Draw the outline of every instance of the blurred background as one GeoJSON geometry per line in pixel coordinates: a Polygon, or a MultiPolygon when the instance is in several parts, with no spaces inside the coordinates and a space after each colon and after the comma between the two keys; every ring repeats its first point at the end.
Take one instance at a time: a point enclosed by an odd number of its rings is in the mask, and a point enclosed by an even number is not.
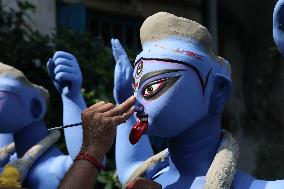
{"type": "MultiPolygon", "coordinates": [[[[113,101],[112,95],[114,62],[110,46],[110,38],[118,38],[127,49],[131,62],[141,49],[139,37],[139,29],[145,18],[159,11],[164,11],[197,21],[207,27],[212,34],[216,51],[231,63],[233,74],[233,92],[223,116],[223,127],[233,132],[239,142],[241,149],[239,168],[261,179],[275,180],[284,178],[284,68],[283,59],[278,52],[272,39],[272,14],[276,0],[269,1],[247,0],[230,1],[224,0],[124,0],[4,0],[0,0],[0,61],[22,70],[31,81],[47,88],[52,93],[46,118],[46,122],[49,127],[61,125],[62,121],[62,111],[60,98],[52,84],[46,70],[46,63],[56,50],[62,50],[72,53],[78,58],[83,74],[84,80],[82,90],[88,106],[99,100],[106,100],[113,101]]],[[[99,188],[111,189],[120,187],[115,173],[114,148],[108,155],[108,168],[99,177],[99,188]]],[[[165,144],[163,139],[153,138],[153,146],[156,152],[164,148],[165,144]]],[[[66,148],[63,139],[56,145],[66,153],[66,148]]]]}

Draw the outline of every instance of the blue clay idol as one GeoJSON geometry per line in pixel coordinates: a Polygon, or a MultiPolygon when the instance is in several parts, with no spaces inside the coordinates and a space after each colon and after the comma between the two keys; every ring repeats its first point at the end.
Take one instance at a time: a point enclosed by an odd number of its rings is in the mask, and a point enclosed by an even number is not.
{"type": "MultiPolygon", "coordinates": [[[[54,85],[61,97],[63,106],[63,124],[67,125],[81,122],[81,112],[86,108],[86,104],[83,98],[81,90],[82,82],[83,79],[79,64],[75,56],[69,53],[61,51],[57,51],[49,60],[47,64],[48,71],[52,81],[54,85]]],[[[81,148],[83,135],[81,126],[76,127],[64,128],[64,134],[67,147],[69,153],[73,160],[79,152],[81,148]]]]}
{"type": "Polygon", "coordinates": [[[205,27],[196,22],[164,12],[159,12],[147,18],[140,29],[140,36],[143,49],[141,53],[137,55],[133,69],[128,59],[127,55],[117,39],[112,39],[113,54],[116,62],[115,70],[114,97],[118,105],[131,95],[131,87],[136,97],[137,113],[121,126],[118,127],[116,141],[116,158],[117,170],[120,181],[125,185],[137,177],[144,177],[155,181],[161,184],[164,189],[222,189],[226,188],[243,189],[276,189],[284,188],[284,181],[271,181],[259,180],[237,169],[239,154],[239,148],[237,142],[229,132],[221,129],[221,117],[224,107],[230,96],[232,86],[230,65],[228,61],[218,56],[213,50],[212,37],[205,27]],[[147,135],[163,137],[167,138],[168,148],[158,154],[154,155],[147,135]]]}
{"type": "MultiPolygon", "coordinates": [[[[0,186],[7,187],[15,186],[19,187],[23,185],[29,188],[57,188],[62,179],[72,163],[72,159],[74,159],[80,149],[82,142],[82,131],[80,127],[68,129],[65,130],[65,136],[68,149],[70,156],[64,155],[53,145],[59,139],[60,133],[57,131],[48,132],[43,120],[46,110],[49,95],[47,90],[30,82],[22,72],[10,66],[0,63],[0,111],[1,125],[0,129],[1,135],[6,137],[0,139],[2,144],[7,146],[0,149],[1,171],[0,182],[0,186]],[[15,173],[19,172],[19,178],[15,174],[8,184],[7,181],[7,175],[11,178],[10,172],[11,168],[15,173]],[[16,151],[17,157],[9,158],[12,153],[16,151]],[[10,144],[11,140],[11,134],[7,133],[12,133],[15,142],[10,144]]],[[[86,107],[81,91],[82,77],[78,62],[74,56],[68,53],[59,51],[48,61],[48,71],[55,86],[62,98],[63,104],[63,123],[67,124],[81,121],[81,111],[86,107]]]]}

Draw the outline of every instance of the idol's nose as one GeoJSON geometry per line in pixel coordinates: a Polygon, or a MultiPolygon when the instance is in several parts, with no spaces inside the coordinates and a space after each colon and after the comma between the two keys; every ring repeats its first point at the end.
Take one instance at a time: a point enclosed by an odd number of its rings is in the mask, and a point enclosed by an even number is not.
{"type": "Polygon", "coordinates": [[[140,113],[144,112],[144,107],[141,103],[137,102],[135,105],[135,112],[140,113]]]}

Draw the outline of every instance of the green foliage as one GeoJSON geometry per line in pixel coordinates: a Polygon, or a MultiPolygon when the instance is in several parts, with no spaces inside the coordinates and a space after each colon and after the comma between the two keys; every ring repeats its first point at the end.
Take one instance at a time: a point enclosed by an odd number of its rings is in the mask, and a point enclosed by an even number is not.
{"type": "Polygon", "coordinates": [[[65,29],[61,28],[53,36],[52,41],[56,48],[74,54],[77,58],[81,68],[83,76],[83,93],[86,100],[89,105],[93,104],[95,102],[99,99],[108,101],[112,100],[113,79],[114,61],[112,56],[111,49],[104,46],[102,42],[88,33],[80,33],[65,29]]]}
{"type": "Polygon", "coordinates": [[[98,183],[97,182],[96,188],[113,189],[118,189],[122,187],[118,180],[117,173],[115,170],[115,165],[114,161],[110,160],[108,160],[107,163],[107,169],[110,171],[102,171],[100,175],[99,175],[97,179],[98,183]]]}
{"type": "MultiPolygon", "coordinates": [[[[26,21],[32,22],[31,18],[26,14],[30,11],[36,11],[34,6],[26,1],[18,1],[18,9],[14,9],[0,6],[0,61],[15,67],[23,72],[28,77],[31,82],[44,86],[50,93],[50,97],[49,107],[45,121],[49,127],[61,125],[62,119],[62,109],[61,100],[48,75],[46,67],[47,60],[52,56],[55,51],[60,50],[74,54],[77,58],[81,68],[83,76],[83,87],[82,91],[88,106],[100,100],[112,101],[113,78],[114,62],[110,48],[105,46],[100,40],[88,33],[80,33],[60,28],[50,36],[40,34],[39,32],[34,30],[28,25],[26,21]]],[[[99,188],[120,188],[115,171],[113,150],[108,161],[108,167],[100,176],[98,180],[99,188]]],[[[66,148],[63,136],[57,146],[66,153],[66,148]]]]}

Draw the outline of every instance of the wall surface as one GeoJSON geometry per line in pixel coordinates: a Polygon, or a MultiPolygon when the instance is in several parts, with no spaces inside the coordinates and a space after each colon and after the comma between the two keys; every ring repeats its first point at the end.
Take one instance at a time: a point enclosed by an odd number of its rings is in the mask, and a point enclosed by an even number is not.
{"type": "MultiPolygon", "coordinates": [[[[32,21],[28,21],[29,25],[33,28],[38,30],[43,34],[49,34],[55,29],[56,25],[56,1],[54,0],[29,0],[27,1],[31,3],[36,6],[36,10],[35,12],[30,14],[30,16],[32,19],[32,21]]],[[[10,7],[17,8],[16,1],[14,0],[2,0],[2,4],[8,8],[10,7]]]]}

